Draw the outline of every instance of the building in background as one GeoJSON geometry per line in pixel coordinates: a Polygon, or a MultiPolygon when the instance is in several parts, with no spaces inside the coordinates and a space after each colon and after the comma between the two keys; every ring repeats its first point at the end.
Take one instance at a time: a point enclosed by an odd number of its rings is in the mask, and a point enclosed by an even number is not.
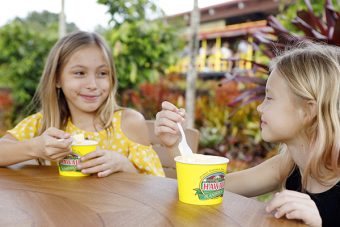
{"type": "MultiPolygon", "coordinates": [[[[234,69],[247,69],[251,68],[251,63],[243,60],[252,60],[254,56],[252,46],[252,34],[262,29],[269,29],[266,25],[266,18],[270,15],[276,15],[279,11],[279,0],[234,0],[224,3],[211,6],[200,9],[200,26],[199,30],[200,48],[197,59],[197,69],[200,75],[206,77],[221,75],[234,69]]],[[[187,72],[189,57],[184,49],[178,64],[169,69],[170,72],[181,73],[187,72]]],[[[183,35],[188,37],[190,16],[190,11],[168,17],[169,21],[183,20],[188,27],[183,30],[183,35]]],[[[292,1],[286,1],[288,5],[292,1]]]]}

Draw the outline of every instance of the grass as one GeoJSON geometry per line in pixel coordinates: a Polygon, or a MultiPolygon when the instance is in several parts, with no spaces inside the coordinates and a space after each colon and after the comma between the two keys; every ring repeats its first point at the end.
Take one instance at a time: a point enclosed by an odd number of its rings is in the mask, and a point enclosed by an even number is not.
{"type": "Polygon", "coordinates": [[[269,192],[271,193],[267,193],[256,197],[257,200],[261,202],[267,202],[271,200],[275,192],[269,192]]]}

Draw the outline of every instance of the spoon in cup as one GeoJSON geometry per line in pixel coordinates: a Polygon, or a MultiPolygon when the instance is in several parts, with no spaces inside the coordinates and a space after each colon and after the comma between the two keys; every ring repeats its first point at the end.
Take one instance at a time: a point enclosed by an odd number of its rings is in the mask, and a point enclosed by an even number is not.
{"type": "Polygon", "coordinates": [[[180,123],[177,122],[178,127],[181,134],[181,140],[178,145],[178,148],[182,156],[194,155],[193,154],[193,153],[191,149],[186,140],[186,137],[183,129],[180,123]]]}

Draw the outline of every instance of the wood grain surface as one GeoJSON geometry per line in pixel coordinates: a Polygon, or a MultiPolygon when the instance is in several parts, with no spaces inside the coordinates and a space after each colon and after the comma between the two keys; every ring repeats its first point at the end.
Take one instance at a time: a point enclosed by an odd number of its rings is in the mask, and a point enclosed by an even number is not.
{"type": "Polygon", "coordinates": [[[94,176],[77,178],[59,176],[56,166],[25,166],[24,168],[16,169],[0,168],[0,226],[135,226],[257,226],[304,226],[300,222],[283,219],[276,219],[264,210],[265,204],[230,192],[225,192],[223,204],[208,206],[189,205],[178,201],[177,181],[173,179],[126,173],[117,173],[104,178],[98,178],[94,176]]]}

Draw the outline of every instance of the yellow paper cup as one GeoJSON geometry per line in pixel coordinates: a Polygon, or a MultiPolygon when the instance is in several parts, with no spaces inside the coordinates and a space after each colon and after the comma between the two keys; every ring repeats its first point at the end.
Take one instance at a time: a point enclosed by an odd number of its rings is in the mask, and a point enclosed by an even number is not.
{"type": "Polygon", "coordinates": [[[98,143],[97,141],[91,140],[84,140],[83,142],[79,143],[72,144],[71,149],[72,147],[72,153],[74,153],[67,156],[62,160],[58,163],[59,174],[63,176],[72,176],[76,177],[83,176],[87,176],[90,174],[85,174],[81,173],[81,171],[77,169],[77,166],[80,162],[80,158],[85,155],[96,150],[98,143]]]}
{"type": "Polygon", "coordinates": [[[193,156],[179,156],[175,157],[178,186],[179,200],[185,203],[199,205],[209,205],[218,204],[222,202],[224,190],[224,184],[225,176],[227,169],[227,164],[229,161],[227,158],[215,156],[207,155],[194,154],[193,156]]]}

